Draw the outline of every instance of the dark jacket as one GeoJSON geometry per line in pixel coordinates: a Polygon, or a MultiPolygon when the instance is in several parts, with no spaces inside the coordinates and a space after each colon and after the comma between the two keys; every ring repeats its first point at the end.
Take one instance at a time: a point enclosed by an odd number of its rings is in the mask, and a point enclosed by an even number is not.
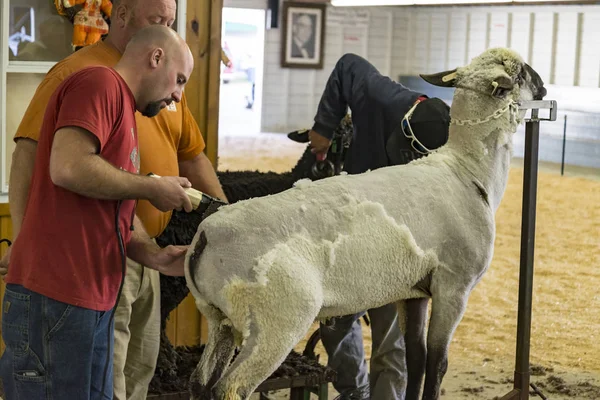
{"type": "MultiPolygon", "coordinates": [[[[346,54],[340,58],[328,80],[317,110],[313,130],[331,140],[334,131],[350,107],[354,130],[354,136],[343,168],[349,173],[354,174],[390,165],[386,152],[386,143],[392,132],[400,127],[401,120],[422,93],[413,91],[383,75],[365,59],[355,54],[346,54]]],[[[415,152],[407,157],[407,161],[420,157],[419,153],[415,152]]]]}

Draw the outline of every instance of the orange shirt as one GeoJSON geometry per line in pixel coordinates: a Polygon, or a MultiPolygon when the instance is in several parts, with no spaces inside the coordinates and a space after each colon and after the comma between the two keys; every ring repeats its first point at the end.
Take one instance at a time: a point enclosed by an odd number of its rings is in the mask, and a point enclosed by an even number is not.
{"type": "MultiPolygon", "coordinates": [[[[205,149],[205,143],[198,126],[187,106],[186,98],[184,94],[180,103],[173,103],[153,118],[147,118],[136,111],[136,122],[138,131],[140,158],[140,174],[146,174],[150,172],[163,176],[179,176],[178,162],[193,159],[205,149]]],[[[101,65],[112,67],[119,61],[121,54],[112,46],[101,41],[83,48],[56,64],[48,73],[36,91],[15,134],[15,138],[28,138],[38,141],[46,107],[54,91],[68,75],[90,65],[101,65]]],[[[171,212],[161,212],[145,200],[139,200],[136,213],[141,220],[150,236],[155,237],[161,233],[169,222],[171,212]]]]}

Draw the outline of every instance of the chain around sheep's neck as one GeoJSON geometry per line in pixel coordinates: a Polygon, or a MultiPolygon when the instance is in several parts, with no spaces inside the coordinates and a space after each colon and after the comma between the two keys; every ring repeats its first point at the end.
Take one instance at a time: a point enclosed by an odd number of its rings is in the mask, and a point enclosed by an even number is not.
{"type": "Polygon", "coordinates": [[[463,120],[455,118],[451,118],[451,124],[462,126],[468,125],[471,126],[477,125],[489,122],[493,119],[497,119],[509,110],[511,123],[518,123],[518,107],[519,103],[511,99],[507,104],[500,108],[496,110],[491,114],[484,118],[476,119],[467,119],[463,120]]]}

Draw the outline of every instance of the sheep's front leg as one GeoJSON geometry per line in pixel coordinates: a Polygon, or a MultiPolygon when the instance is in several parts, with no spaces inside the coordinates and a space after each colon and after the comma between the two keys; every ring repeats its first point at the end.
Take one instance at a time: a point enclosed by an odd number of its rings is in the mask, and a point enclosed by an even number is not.
{"type": "Polygon", "coordinates": [[[212,308],[211,312],[202,313],[207,317],[208,327],[208,340],[200,360],[196,368],[190,378],[190,392],[192,400],[212,400],[212,389],[223,373],[229,364],[235,351],[233,328],[229,322],[222,315],[218,310],[212,308]]]}
{"type": "Polygon", "coordinates": [[[317,316],[321,303],[317,296],[296,296],[294,291],[302,288],[288,287],[289,291],[285,293],[285,301],[281,297],[273,298],[268,302],[260,304],[259,301],[253,302],[248,317],[248,330],[245,342],[235,360],[216,385],[213,393],[218,400],[245,400],[249,398],[253,391],[277,369],[297,343],[304,337],[317,316]]]}
{"type": "Polygon", "coordinates": [[[455,288],[447,286],[432,296],[432,309],[427,340],[427,351],[426,374],[422,400],[438,400],[443,377],[447,371],[448,363],[448,350],[454,332],[464,313],[468,297],[468,290],[461,288],[455,288]]]}
{"type": "Polygon", "coordinates": [[[405,333],[406,355],[408,382],[407,383],[406,400],[418,400],[421,392],[421,388],[425,371],[427,354],[425,329],[426,327],[428,302],[430,298],[422,298],[418,299],[410,299],[405,301],[406,323],[405,333]]]}

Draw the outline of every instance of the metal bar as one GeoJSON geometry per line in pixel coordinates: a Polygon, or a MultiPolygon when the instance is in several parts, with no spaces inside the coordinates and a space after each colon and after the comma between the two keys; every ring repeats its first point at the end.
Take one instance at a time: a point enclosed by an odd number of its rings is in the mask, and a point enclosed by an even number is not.
{"type": "Polygon", "coordinates": [[[518,312],[516,354],[515,359],[514,388],[509,392],[499,400],[529,400],[530,372],[530,345],[534,259],[536,207],[538,163],[539,143],[539,124],[541,120],[556,120],[557,108],[556,100],[549,101],[529,101],[523,102],[519,105],[519,109],[531,109],[531,116],[526,123],[524,161],[522,212],[520,261],[518,312]],[[550,114],[549,119],[539,118],[539,110],[543,108],[550,108],[550,114]]]}
{"type": "Polygon", "coordinates": [[[297,388],[291,388],[290,391],[290,400],[305,400],[305,397],[304,392],[305,394],[304,388],[300,387],[295,387],[297,388]]]}
{"type": "MultiPolygon", "coordinates": [[[[519,103],[519,110],[532,110],[549,109],[550,113],[548,118],[540,118],[538,113],[536,113],[535,120],[540,120],[555,121],[557,117],[557,102],[554,100],[533,100],[529,101],[523,101],[519,103]]],[[[532,118],[533,120],[533,113],[532,118]]]]}
{"type": "Polygon", "coordinates": [[[554,100],[531,100],[529,101],[521,101],[519,104],[519,109],[538,109],[536,110],[543,109],[552,109],[556,107],[556,101],[554,100]]]}
{"type": "Polygon", "coordinates": [[[513,390],[501,398],[499,399],[502,400],[519,400],[520,398],[520,390],[516,389],[513,389],[513,390]]]}
{"type": "Polygon", "coordinates": [[[538,110],[533,108],[531,121],[526,123],[524,172],[523,187],[520,266],[519,297],[515,374],[514,387],[520,390],[520,399],[525,400],[529,397],[530,363],[529,365],[532,300],[534,257],[537,181],[539,140],[539,129],[538,110]]]}
{"type": "Polygon", "coordinates": [[[328,400],[329,396],[328,395],[328,384],[326,383],[322,384],[321,384],[318,389],[318,400],[328,400]]]}
{"type": "Polygon", "coordinates": [[[561,169],[561,176],[565,175],[564,174],[564,164],[565,158],[566,138],[567,120],[567,116],[565,113],[564,119],[563,138],[562,152],[561,169]]]}

